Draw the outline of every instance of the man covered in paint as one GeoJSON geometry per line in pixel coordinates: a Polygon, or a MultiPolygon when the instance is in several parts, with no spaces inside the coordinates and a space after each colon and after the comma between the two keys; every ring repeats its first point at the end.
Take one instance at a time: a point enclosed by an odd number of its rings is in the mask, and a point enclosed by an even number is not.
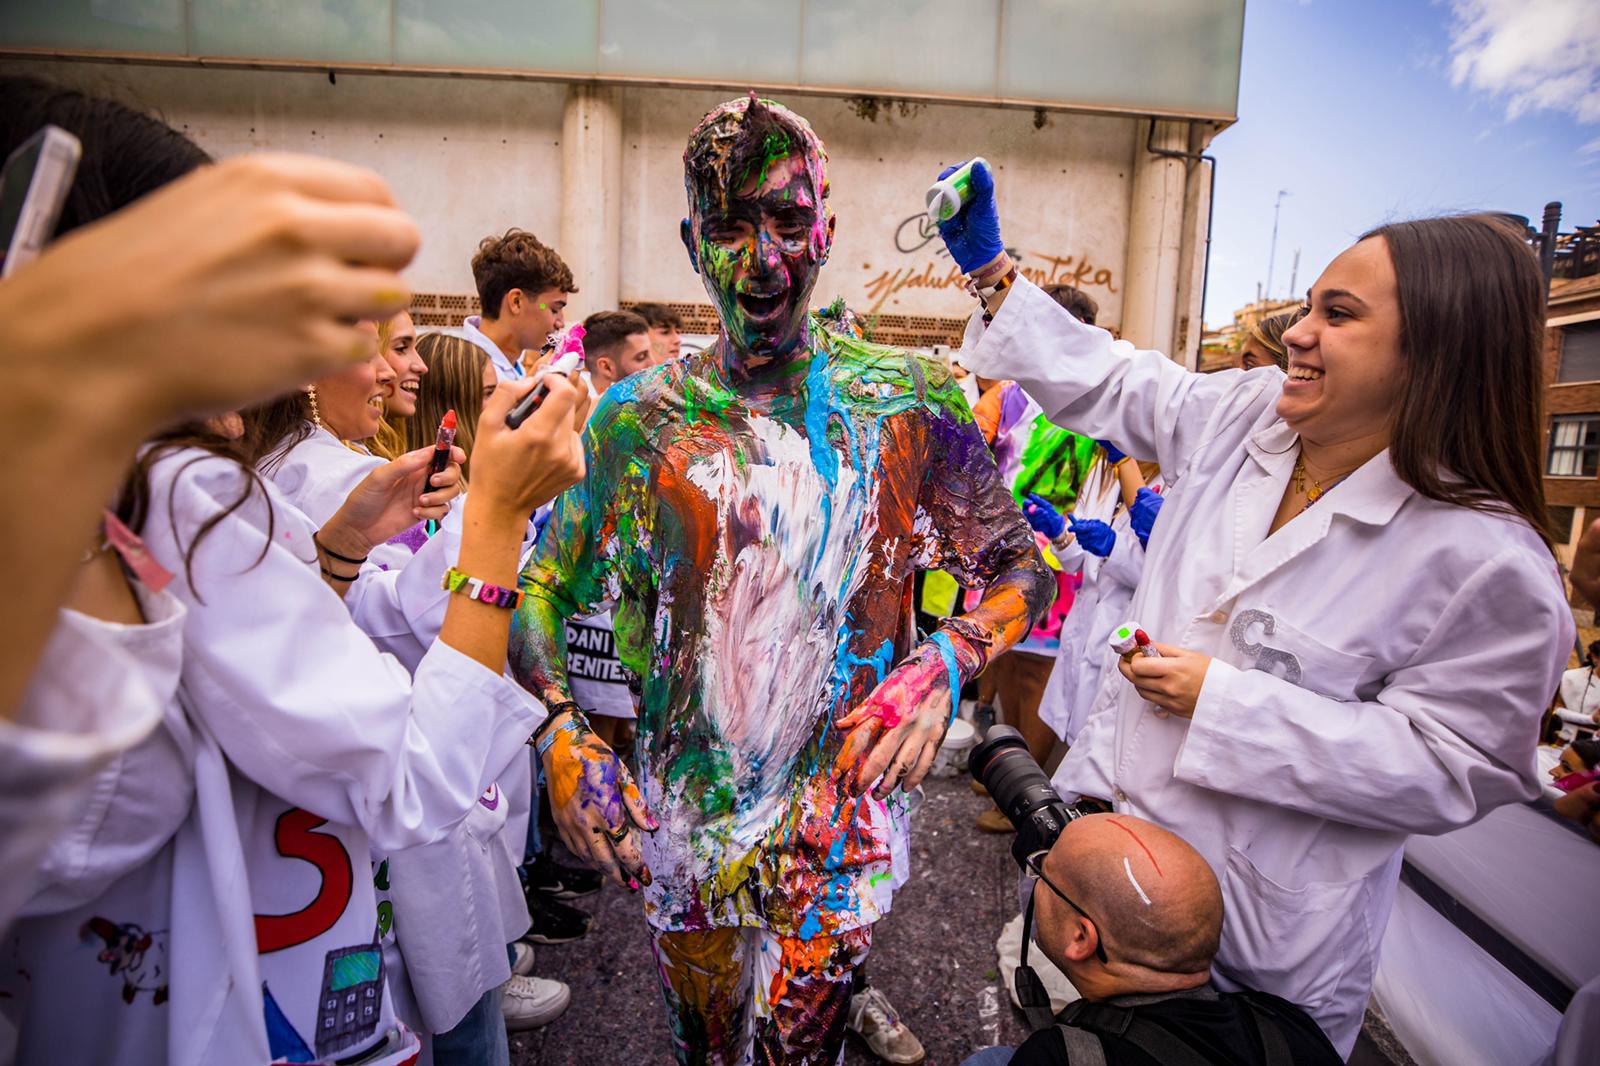
{"type": "Polygon", "coordinates": [[[552,716],[536,740],[565,842],[632,889],[642,886],[679,1059],[686,1062],[834,1063],[843,1038],[851,974],[868,952],[872,925],[889,907],[889,793],[921,781],[947,728],[960,685],[1025,633],[1052,593],[1048,574],[946,364],[828,331],[807,302],[833,238],[823,146],[804,118],[754,95],[714,109],[692,133],[685,157],[690,214],[682,237],[720,317],[721,335],[708,350],[620,381],[603,399],[586,432],[587,477],[562,497],[528,568],[510,656],[514,674],[547,703],[552,716]],[[611,603],[620,658],[643,682],[638,734],[643,795],[570,701],[562,620],[611,603]],[[978,607],[913,648],[907,595],[914,570],[938,566],[987,591],[978,607]]]}

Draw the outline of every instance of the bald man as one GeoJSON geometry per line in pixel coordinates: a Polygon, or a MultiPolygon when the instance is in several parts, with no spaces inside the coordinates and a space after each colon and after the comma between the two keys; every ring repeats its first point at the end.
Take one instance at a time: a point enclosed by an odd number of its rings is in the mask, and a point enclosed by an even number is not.
{"type": "Polygon", "coordinates": [[[1181,838],[1142,819],[1122,814],[1097,814],[1071,821],[1042,862],[1042,877],[1033,888],[1035,942],[1084,997],[1059,1014],[1056,1027],[1034,1033],[1018,1050],[987,1049],[967,1060],[967,1066],[1048,1066],[1098,1064],[1109,1066],[1203,1066],[1214,1063],[1241,1066],[1338,1066],[1342,1061],[1327,1038],[1305,1012],[1280,998],[1258,992],[1221,994],[1211,985],[1210,972],[1222,932],[1223,900],[1216,877],[1204,858],[1181,838]]]}

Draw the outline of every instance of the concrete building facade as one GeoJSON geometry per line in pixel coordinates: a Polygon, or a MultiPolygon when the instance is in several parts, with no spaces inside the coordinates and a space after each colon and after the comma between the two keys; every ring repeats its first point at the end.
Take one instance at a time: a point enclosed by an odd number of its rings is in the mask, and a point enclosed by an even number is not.
{"type": "MultiPolygon", "coordinates": [[[[263,149],[313,152],[367,165],[382,174],[423,229],[424,245],[409,273],[423,325],[451,325],[477,309],[468,263],[480,238],[519,225],[555,245],[574,268],[580,290],[570,309],[576,315],[647,300],[676,306],[693,332],[710,332],[715,316],[680,244],[678,223],[685,213],[681,157],[687,134],[706,111],[744,88],[553,80],[408,70],[359,70],[5,50],[7,69],[113,96],[158,113],[217,157],[263,149]]],[[[838,238],[815,295],[819,305],[839,296],[873,323],[877,339],[907,345],[956,344],[973,303],[956,268],[922,215],[923,192],[941,167],[981,153],[996,166],[1006,236],[1030,278],[1079,285],[1098,301],[1101,323],[1193,367],[1198,348],[1211,168],[1197,158],[1228,119],[1188,119],[1061,107],[977,107],[942,100],[772,92],[809,118],[828,146],[838,238]]]]}

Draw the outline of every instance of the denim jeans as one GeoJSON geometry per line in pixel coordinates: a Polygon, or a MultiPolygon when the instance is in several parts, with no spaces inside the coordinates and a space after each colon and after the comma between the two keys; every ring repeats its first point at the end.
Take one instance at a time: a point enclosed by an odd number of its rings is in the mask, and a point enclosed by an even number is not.
{"type": "Polygon", "coordinates": [[[432,1042],[433,1062],[438,1066],[510,1066],[508,1038],[501,1007],[502,993],[500,986],[487,991],[455,1027],[444,1033],[434,1035],[432,1042]]]}
{"type": "Polygon", "coordinates": [[[1016,1049],[1011,1047],[987,1047],[979,1050],[962,1062],[961,1066],[1004,1066],[1012,1060],[1016,1049]]]}

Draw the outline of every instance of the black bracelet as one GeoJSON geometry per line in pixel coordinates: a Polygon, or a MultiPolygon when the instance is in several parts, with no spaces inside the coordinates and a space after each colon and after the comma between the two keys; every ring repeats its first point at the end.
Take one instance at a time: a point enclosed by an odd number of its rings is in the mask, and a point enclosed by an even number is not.
{"type": "Polygon", "coordinates": [[[323,575],[332,580],[349,583],[357,579],[358,575],[352,575],[346,576],[337,574],[326,567],[319,567],[323,575]]]}
{"type": "Polygon", "coordinates": [[[368,556],[363,556],[359,558],[352,558],[335,552],[325,546],[318,537],[320,530],[313,534],[313,543],[318,549],[330,558],[352,565],[361,566],[367,561],[368,556]]]}
{"type": "Polygon", "coordinates": [[[553,705],[546,705],[547,715],[527,741],[530,746],[534,745],[560,715],[570,712],[579,717],[583,718],[583,711],[580,705],[570,699],[553,705]]]}

